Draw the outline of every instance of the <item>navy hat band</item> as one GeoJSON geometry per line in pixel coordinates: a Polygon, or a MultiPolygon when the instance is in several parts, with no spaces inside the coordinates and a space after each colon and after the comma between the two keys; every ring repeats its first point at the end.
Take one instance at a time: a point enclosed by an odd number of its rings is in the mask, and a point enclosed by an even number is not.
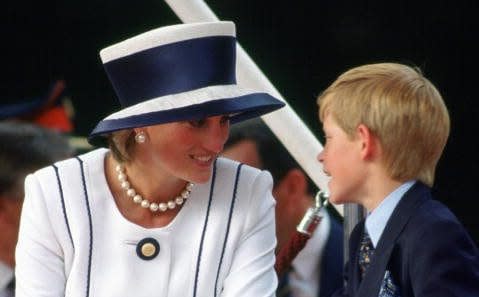
{"type": "Polygon", "coordinates": [[[236,83],[236,48],[235,27],[233,22],[225,21],[215,21],[172,25],[151,30],[100,50],[100,55],[106,72],[121,104],[121,109],[111,114],[99,122],[90,135],[89,140],[92,145],[98,138],[104,146],[105,136],[116,131],[179,121],[198,119],[220,115],[229,115],[232,123],[271,112],[284,106],[284,102],[266,93],[241,87],[236,83]]]}
{"type": "Polygon", "coordinates": [[[155,98],[167,95],[179,93],[214,85],[221,85],[236,84],[235,66],[236,60],[236,39],[231,36],[213,36],[187,40],[149,49],[105,63],[104,67],[108,75],[122,106],[127,107],[155,98]]]}

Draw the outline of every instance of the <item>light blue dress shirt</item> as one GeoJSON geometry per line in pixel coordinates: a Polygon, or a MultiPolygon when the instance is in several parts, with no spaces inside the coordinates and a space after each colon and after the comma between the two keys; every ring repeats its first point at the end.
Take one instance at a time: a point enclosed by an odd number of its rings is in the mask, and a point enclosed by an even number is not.
{"type": "Polygon", "coordinates": [[[406,182],[400,186],[388,195],[386,197],[379,205],[376,209],[369,213],[366,219],[365,226],[368,233],[375,248],[379,240],[390,217],[392,213],[401,199],[404,194],[411,188],[416,181],[412,180],[407,182],[406,182]]]}

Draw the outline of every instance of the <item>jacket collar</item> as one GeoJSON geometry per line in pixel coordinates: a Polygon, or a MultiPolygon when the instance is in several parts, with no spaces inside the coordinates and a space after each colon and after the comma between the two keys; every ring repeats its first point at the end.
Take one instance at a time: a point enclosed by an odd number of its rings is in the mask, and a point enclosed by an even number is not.
{"type": "MultiPolygon", "coordinates": [[[[431,198],[430,188],[420,182],[416,182],[404,195],[396,207],[392,214],[376,247],[374,254],[373,259],[363,280],[358,289],[358,297],[363,296],[378,296],[380,287],[388,264],[397,239],[407,224],[417,208],[423,203],[431,198]]],[[[364,220],[361,224],[364,232],[364,220]]]]}

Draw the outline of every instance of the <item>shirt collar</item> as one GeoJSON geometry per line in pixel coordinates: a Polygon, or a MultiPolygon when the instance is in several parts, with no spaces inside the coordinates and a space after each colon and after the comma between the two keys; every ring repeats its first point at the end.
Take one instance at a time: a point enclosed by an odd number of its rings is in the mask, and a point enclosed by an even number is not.
{"type": "Polygon", "coordinates": [[[415,180],[411,180],[404,183],[397,188],[392,192],[386,196],[384,200],[379,204],[379,206],[370,213],[368,215],[366,219],[365,226],[368,233],[375,248],[392,213],[404,194],[410,189],[415,182],[415,180]]]}

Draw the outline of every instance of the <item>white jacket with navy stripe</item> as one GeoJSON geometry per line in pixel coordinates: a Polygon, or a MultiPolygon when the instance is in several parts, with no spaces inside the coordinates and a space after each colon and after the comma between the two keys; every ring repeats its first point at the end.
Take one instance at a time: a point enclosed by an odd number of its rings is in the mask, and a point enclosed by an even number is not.
{"type": "Polygon", "coordinates": [[[104,159],[108,150],[98,149],[78,157],[59,162],[29,175],[25,182],[25,198],[16,253],[16,297],[32,296],[109,297],[198,296],[251,297],[274,296],[277,282],[274,266],[275,231],[274,200],[271,194],[272,179],[270,174],[227,159],[218,158],[209,182],[194,187],[189,198],[175,218],[167,227],[147,229],[125,219],[118,210],[106,181],[104,170],[104,159]],[[143,260],[136,253],[137,242],[145,238],[155,238],[160,246],[159,254],[152,260],[143,260]]]}

